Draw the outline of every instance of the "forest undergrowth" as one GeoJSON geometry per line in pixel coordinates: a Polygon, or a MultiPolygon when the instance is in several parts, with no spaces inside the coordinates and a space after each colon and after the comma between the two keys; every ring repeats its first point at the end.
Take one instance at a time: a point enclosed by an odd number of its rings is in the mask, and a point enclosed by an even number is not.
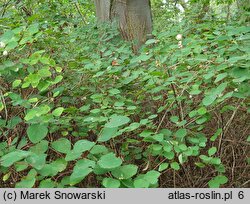
{"type": "Polygon", "coordinates": [[[0,187],[117,187],[240,187],[250,187],[249,148],[250,135],[249,100],[250,91],[249,87],[250,71],[249,67],[250,27],[238,21],[230,22],[207,20],[197,23],[186,19],[179,23],[169,23],[167,29],[154,29],[154,38],[147,41],[136,55],[132,52],[131,43],[122,40],[117,29],[111,25],[97,26],[93,24],[83,26],[54,17],[45,21],[39,16],[35,18],[30,17],[26,24],[17,19],[15,23],[1,19],[0,40],[0,140],[0,187]]]}

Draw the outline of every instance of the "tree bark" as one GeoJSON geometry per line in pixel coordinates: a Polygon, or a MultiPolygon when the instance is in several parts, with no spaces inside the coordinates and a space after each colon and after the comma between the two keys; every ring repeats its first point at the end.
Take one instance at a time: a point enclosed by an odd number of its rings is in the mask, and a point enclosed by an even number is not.
{"type": "Polygon", "coordinates": [[[110,18],[110,11],[111,1],[113,0],[94,0],[95,5],[96,9],[96,15],[99,22],[104,22],[109,20],[110,18]]]}
{"type": "Polygon", "coordinates": [[[122,37],[127,40],[132,41],[137,41],[134,45],[134,49],[137,50],[147,39],[151,38],[152,32],[152,18],[150,0],[95,0],[96,10],[96,14],[98,22],[113,21],[117,21],[122,37]]]}

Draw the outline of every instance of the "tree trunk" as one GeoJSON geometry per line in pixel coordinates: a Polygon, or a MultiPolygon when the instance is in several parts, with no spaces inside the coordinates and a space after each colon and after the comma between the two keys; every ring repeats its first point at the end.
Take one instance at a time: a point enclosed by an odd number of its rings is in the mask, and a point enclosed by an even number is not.
{"type": "Polygon", "coordinates": [[[99,22],[104,22],[109,20],[110,18],[110,11],[111,1],[113,0],[95,0],[94,3],[95,1],[96,11],[96,15],[99,22]]]}
{"type": "Polygon", "coordinates": [[[152,32],[152,16],[151,11],[150,0],[95,0],[96,10],[96,15],[99,22],[112,21],[117,21],[121,34],[124,39],[132,41],[133,40],[137,42],[134,45],[134,49],[136,50],[149,38],[151,38],[152,32]]]}

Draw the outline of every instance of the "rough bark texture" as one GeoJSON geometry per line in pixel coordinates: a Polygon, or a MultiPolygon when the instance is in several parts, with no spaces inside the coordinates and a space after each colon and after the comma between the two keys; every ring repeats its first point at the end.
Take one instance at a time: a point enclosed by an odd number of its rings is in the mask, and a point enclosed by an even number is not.
{"type": "Polygon", "coordinates": [[[152,16],[151,11],[150,0],[95,0],[96,10],[96,14],[99,22],[108,21],[117,21],[121,32],[122,37],[127,40],[133,40],[137,41],[135,44],[134,49],[137,50],[147,39],[151,37],[152,29],[152,16]]]}
{"type": "Polygon", "coordinates": [[[110,14],[111,0],[94,0],[96,9],[96,15],[99,22],[101,22],[108,21],[110,18],[110,14]]]}

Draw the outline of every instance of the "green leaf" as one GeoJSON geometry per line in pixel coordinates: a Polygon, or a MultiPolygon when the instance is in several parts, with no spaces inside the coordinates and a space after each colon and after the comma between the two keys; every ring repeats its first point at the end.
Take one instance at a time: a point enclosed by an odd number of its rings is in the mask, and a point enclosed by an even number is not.
{"type": "Polygon", "coordinates": [[[35,178],[37,174],[37,172],[33,169],[31,169],[28,174],[27,176],[23,177],[21,181],[17,183],[16,182],[15,188],[32,188],[34,185],[36,181],[36,178],[35,178]]]}
{"type": "Polygon", "coordinates": [[[33,167],[38,170],[42,169],[44,167],[46,160],[47,154],[38,154],[40,155],[33,153],[31,155],[26,158],[26,161],[33,167]]]}
{"type": "Polygon", "coordinates": [[[52,141],[51,147],[57,151],[61,153],[63,153],[67,154],[71,149],[71,143],[68,139],[64,138],[61,138],[57,140],[53,142],[52,141]]]}
{"type": "Polygon", "coordinates": [[[228,182],[228,178],[226,176],[222,175],[219,175],[215,177],[208,182],[209,187],[212,188],[219,188],[220,186],[221,185],[222,185],[228,182]]]}
{"type": "Polygon", "coordinates": [[[163,156],[170,160],[174,158],[175,155],[173,151],[169,151],[171,152],[165,152],[164,151],[163,156]]]}
{"type": "Polygon", "coordinates": [[[107,188],[119,188],[120,186],[120,181],[116,179],[110,178],[104,178],[102,182],[102,185],[107,188]]]}
{"type": "Polygon", "coordinates": [[[214,95],[209,95],[205,96],[205,97],[202,101],[203,105],[208,106],[212,104],[216,99],[217,98],[216,95],[212,94],[214,95]]]}
{"type": "Polygon", "coordinates": [[[220,81],[226,77],[227,77],[228,74],[226,73],[220,73],[222,74],[218,74],[214,82],[215,83],[219,82],[220,81]]]}
{"type": "Polygon", "coordinates": [[[155,39],[150,39],[146,41],[145,44],[148,45],[152,44],[158,41],[155,39]]]}
{"type": "Polygon", "coordinates": [[[116,116],[112,116],[109,122],[105,124],[105,127],[110,128],[115,128],[126,124],[130,122],[130,119],[126,116],[120,116],[114,115],[116,116]]]}
{"type": "Polygon", "coordinates": [[[38,72],[38,76],[39,74],[41,78],[44,78],[51,77],[52,73],[51,75],[50,68],[48,67],[44,67],[46,68],[40,69],[38,72]]]}
{"type": "Polygon", "coordinates": [[[54,116],[58,117],[63,113],[64,109],[63,107],[58,107],[60,108],[56,108],[52,113],[54,116]]]}
{"type": "Polygon", "coordinates": [[[200,118],[195,121],[197,125],[198,124],[200,125],[206,122],[209,118],[209,117],[210,116],[206,115],[200,118]]]}
{"type": "Polygon", "coordinates": [[[217,138],[222,132],[222,128],[218,128],[220,129],[217,129],[216,133],[210,138],[211,141],[215,141],[217,138]]]}
{"type": "Polygon", "coordinates": [[[146,142],[146,140],[150,141],[154,140],[155,141],[162,142],[164,139],[164,135],[161,133],[157,134],[156,134],[152,136],[145,139],[146,142]]]}
{"type": "Polygon", "coordinates": [[[68,152],[65,158],[66,161],[72,161],[78,159],[82,154],[82,152],[77,152],[73,150],[72,150],[68,152]]]}
{"type": "Polygon", "coordinates": [[[186,145],[185,144],[181,144],[178,146],[181,151],[186,151],[188,149],[186,145]]]}
{"type": "Polygon", "coordinates": [[[59,75],[58,77],[57,75],[53,83],[54,84],[56,84],[60,82],[63,78],[63,76],[59,75]]]}
{"type": "Polygon", "coordinates": [[[205,155],[201,155],[198,157],[201,157],[199,158],[203,160],[203,162],[208,163],[211,161],[212,157],[209,157],[205,155]]]}
{"type": "Polygon", "coordinates": [[[50,111],[50,107],[47,105],[40,105],[42,106],[38,107],[28,110],[27,115],[26,113],[25,120],[27,121],[31,120],[37,117],[41,117],[39,116],[46,114],[50,111]]]}
{"type": "Polygon", "coordinates": [[[39,59],[41,63],[49,65],[50,63],[50,59],[46,57],[42,57],[39,59]]]}
{"type": "Polygon", "coordinates": [[[41,174],[43,176],[53,176],[57,175],[58,172],[61,172],[66,169],[67,165],[67,161],[64,160],[66,159],[60,158],[62,159],[58,159],[54,161],[49,164],[45,164],[45,166],[40,170],[38,170],[39,174],[41,174]]]}
{"type": "Polygon", "coordinates": [[[48,141],[44,140],[41,141],[35,145],[31,147],[30,148],[29,150],[34,153],[39,154],[45,153],[48,149],[48,141]]]}
{"type": "Polygon", "coordinates": [[[3,176],[2,179],[5,183],[9,178],[11,174],[11,172],[9,172],[3,176]]]}
{"type": "Polygon", "coordinates": [[[136,179],[134,181],[134,187],[137,188],[147,188],[151,185],[156,185],[158,183],[158,179],[160,175],[160,173],[154,170],[152,170],[150,171],[143,175],[143,174],[138,175],[136,179]]]}
{"type": "Polygon", "coordinates": [[[18,87],[21,83],[21,80],[16,80],[12,83],[12,87],[14,88],[18,87]]]}
{"type": "Polygon", "coordinates": [[[204,107],[202,107],[198,109],[197,112],[199,115],[203,115],[207,113],[207,109],[204,107]]]}
{"type": "Polygon", "coordinates": [[[29,166],[27,162],[23,161],[25,162],[18,162],[14,164],[15,168],[16,171],[19,172],[25,170],[27,167],[28,169],[28,165],[29,166]]]}
{"type": "Polygon", "coordinates": [[[109,169],[104,169],[102,168],[97,164],[94,168],[93,170],[94,174],[98,175],[105,174],[111,170],[109,169]]]}
{"type": "Polygon", "coordinates": [[[247,141],[248,142],[250,142],[250,136],[248,136],[247,141]]]}
{"type": "Polygon", "coordinates": [[[113,88],[115,89],[110,89],[109,92],[111,95],[115,95],[121,93],[120,90],[113,88]]]}
{"type": "Polygon", "coordinates": [[[158,181],[159,176],[160,178],[160,173],[158,171],[152,170],[150,171],[145,174],[145,178],[149,183],[153,185],[157,183],[158,181]]]}
{"type": "Polygon", "coordinates": [[[23,118],[27,121],[28,121],[34,118],[35,117],[41,116],[40,115],[39,113],[38,115],[38,110],[34,108],[35,109],[28,110],[28,111],[25,117],[23,118]]]}
{"type": "Polygon", "coordinates": [[[163,171],[167,169],[169,165],[168,163],[163,163],[159,166],[158,170],[161,171],[163,171]]]}
{"type": "Polygon", "coordinates": [[[108,154],[107,154],[103,156],[102,156],[98,162],[98,164],[101,168],[106,169],[112,169],[118,167],[122,164],[122,160],[121,159],[116,157],[114,153],[110,153],[108,154]]]}
{"type": "Polygon", "coordinates": [[[172,169],[176,170],[177,172],[180,168],[180,165],[176,162],[172,162],[170,165],[172,169]]]}
{"type": "Polygon", "coordinates": [[[137,56],[137,60],[146,61],[151,58],[152,55],[143,54],[138,57],[137,56]]]}
{"type": "Polygon", "coordinates": [[[114,137],[117,132],[118,128],[117,127],[111,128],[104,127],[101,132],[100,137],[98,139],[99,142],[105,142],[109,140],[113,137],[114,137]]]}
{"type": "Polygon", "coordinates": [[[138,108],[135,106],[127,106],[127,109],[130,110],[136,110],[138,108]]]}
{"type": "Polygon", "coordinates": [[[27,132],[29,138],[32,143],[37,143],[41,141],[41,140],[47,136],[48,132],[48,125],[46,124],[33,124],[28,127],[27,132]]]}
{"type": "Polygon", "coordinates": [[[17,47],[18,46],[18,42],[14,41],[10,41],[6,47],[5,50],[9,51],[17,47]]]}
{"type": "Polygon", "coordinates": [[[148,147],[153,150],[151,151],[153,152],[157,153],[156,154],[161,152],[162,148],[162,145],[158,144],[153,144],[148,147]]]}
{"type": "Polygon", "coordinates": [[[21,122],[22,122],[22,119],[20,117],[16,116],[10,119],[9,120],[7,125],[6,128],[10,129],[14,129],[16,126],[17,125],[21,122]]]}
{"type": "Polygon", "coordinates": [[[220,165],[215,165],[216,172],[217,171],[220,173],[225,173],[226,169],[225,171],[225,168],[223,164],[218,164],[220,165]]]}
{"type": "Polygon", "coordinates": [[[28,29],[26,30],[28,31],[30,35],[32,35],[38,32],[39,30],[39,26],[37,23],[35,24],[30,25],[28,29]]]}
{"type": "Polygon", "coordinates": [[[11,30],[9,30],[5,32],[4,33],[1,37],[1,41],[7,42],[11,40],[14,36],[14,32],[11,30]]]}
{"type": "Polygon", "coordinates": [[[216,87],[214,91],[213,89],[214,94],[216,94],[218,96],[225,90],[228,84],[227,82],[225,83],[221,83],[218,87],[217,85],[217,89],[216,87]]]}
{"type": "Polygon", "coordinates": [[[14,151],[7,154],[2,157],[1,156],[0,164],[1,162],[1,166],[8,167],[15,163],[16,162],[21,160],[29,156],[31,153],[26,151],[18,150],[16,151],[14,151]]]}
{"type": "Polygon", "coordinates": [[[206,165],[200,162],[197,162],[194,164],[200,168],[204,168],[206,165]]]}
{"type": "Polygon", "coordinates": [[[134,180],[134,187],[137,188],[148,188],[150,184],[148,181],[142,178],[134,180]]]}
{"type": "Polygon", "coordinates": [[[42,180],[39,185],[39,188],[54,188],[56,186],[55,182],[50,179],[45,179],[47,180],[42,180]]]}
{"type": "Polygon", "coordinates": [[[217,150],[217,148],[215,147],[213,147],[209,149],[208,152],[209,156],[211,156],[215,154],[217,150]]]}
{"type": "Polygon", "coordinates": [[[171,116],[170,119],[171,122],[176,123],[179,121],[179,117],[175,116],[171,116]]]}
{"type": "Polygon", "coordinates": [[[164,151],[169,152],[173,151],[172,150],[172,145],[168,142],[166,143],[165,143],[163,147],[164,151]]]}
{"type": "Polygon", "coordinates": [[[212,164],[217,165],[221,164],[221,159],[217,157],[213,158],[210,160],[211,165],[212,164]]]}
{"type": "Polygon", "coordinates": [[[137,173],[138,167],[135,165],[129,164],[131,165],[127,165],[121,166],[115,169],[111,172],[114,177],[120,180],[123,179],[128,179],[132,177],[137,173]]]}
{"type": "Polygon", "coordinates": [[[187,156],[186,158],[185,154],[179,154],[178,159],[180,164],[182,164],[187,161],[187,156]]]}
{"type": "Polygon", "coordinates": [[[73,151],[76,152],[82,153],[91,149],[95,144],[94,142],[91,142],[87,140],[80,140],[78,141],[74,144],[74,146],[73,151]]]}
{"type": "Polygon", "coordinates": [[[107,147],[106,147],[102,145],[95,145],[90,151],[90,153],[95,155],[102,154],[107,154],[108,152],[108,151],[107,147]]]}
{"type": "Polygon", "coordinates": [[[187,130],[182,128],[183,129],[178,129],[175,134],[175,136],[181,140],[187,135],[187,130]]]}
{"type": "Polygon", "coordinates": [[[77,161],[77,162],[73,170],[73,172],[70,177],[70,184],[73,185],[82,181],[88,174],[92,172],[94,167],[95,167],[95,162],[91,160],[85,159],[77,161]]]}
{"type": "Polygon", "coordinates": [[[132,123],[124,129],[127,131],[125,132],[129,131],[133,131],[139,128],[140,127],[140,123],[138,123],[134,122],[136,123],[132,123]]]}

